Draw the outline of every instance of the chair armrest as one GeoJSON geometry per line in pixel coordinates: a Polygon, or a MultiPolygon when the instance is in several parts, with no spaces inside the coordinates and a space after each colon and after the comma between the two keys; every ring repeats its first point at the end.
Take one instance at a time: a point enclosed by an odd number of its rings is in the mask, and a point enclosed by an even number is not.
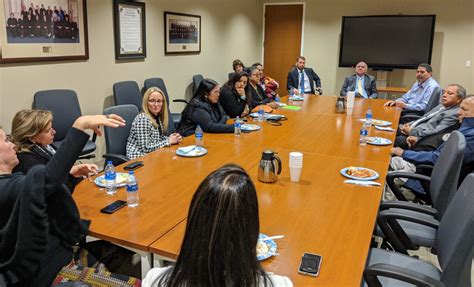
{"type": "Polygon", "coordinates": [[[187,104],[189,104],[187,103],[189,102],[184,99],[174,99],[173,102],[181,102],[187,104]]]}
{"type": "Polygon", "coordinates": [[[382,286],[377,276],[391,278],[409,283],[418,286],[429,287],[427,286],[444,287],[444,283],[426,275],[408,269],[393,265],[384,263],[378,263],[372,265],[365,268],[363,275],[365,282],[371,287],[375,286],[380,287],[382,286]]]}
{"type": "Polygon", "coordinates": [[[412,242],[398,222],[399,220],[416,223],[437,229],[439,226],[439,221],[434,218],[424,217],[415,217],[414,214],[407,214],[399,210],[391,209],[380,211],[377,217],[377,223],[381,229],[384,235],[387,240],[394,248],[398,252],[403,253],[408,255],[407,249],[414,250],[418,249],[412,242]]]}
{"type": "Polygon", "coordinates": [[[405,123],[406,122],[410,122],[421,118],[422,116],[414,114],[409,114],[409,113],[405,115],[400,117],[400,119],[403,119],[405,123]]]}
{"type": "Polygon", "coordinates": [[[397,171],[392,171],[394,172],[389,172],[386,177],[386,182],[398,200],[407,201],[406,197],[403,194],[399,187],[395,184],[394,179],[397,178],[405,178],[414,179],[422,181],[430,182],[430,177],[423,175],[397,171]]]}
{"type": "Polygon", "coordinates": [[[411,202],[399,201],[382,201],[380,205],[379,210],[381,211],[393,208],[409,210],[426,214],[428,215],[437,216],[438,212],[437,210],[431,207],[424,205],[416,204],[411,202]]]}
{"type": "Polygon", "coordinates": [[[425,164],[420,164],[416,166],[418,170],[419,169],[433,170],[434,166],[433,165],[425,164]]]}
{"type": "Polygon", "coordinates": [[[112,161],[115,166],[126,162],[130,160],[129,158],[123,155],[117,154],[104,154],[102,157],[106,159],[105,165],[108,160],[112,161]]]}

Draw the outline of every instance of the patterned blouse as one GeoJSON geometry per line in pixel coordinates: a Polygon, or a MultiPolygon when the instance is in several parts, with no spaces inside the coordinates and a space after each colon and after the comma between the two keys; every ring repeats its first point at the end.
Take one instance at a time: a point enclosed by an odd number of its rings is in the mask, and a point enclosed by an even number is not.
{"type": "Polygon", "coordinates": [[[135,159],[153,151],[159,148],[170,146],[169,138],[163,132],[164,129],[163,124],[159,118],[157,118],[158,127],[156,129],[153,125],[152,122],[148,116],[144,113],[139,113],[135,118],[132,124],[129,137],[128,137],[126,149],[126,156],[130,159],[135,159]]]}

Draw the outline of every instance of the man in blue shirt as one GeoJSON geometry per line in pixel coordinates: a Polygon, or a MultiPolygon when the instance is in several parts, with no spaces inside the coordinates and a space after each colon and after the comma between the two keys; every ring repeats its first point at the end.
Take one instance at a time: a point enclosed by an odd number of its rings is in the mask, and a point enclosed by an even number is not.
{"type": "Polygon", "coordinates": [[[386,102],[384,106],[388,107],[395,106],[403,109],[409,111],[415,111],[424,112],[426,108],[428,102],[431,96],[436,89],[440,87],[438,83],[432,78],[432,67],[428,64],[420,64],[417,69],[416,74],[417,81],[412,87],[409,91],[400,98],[394,101],[390,101],[386,102]]]}
{"type": "Polygon", "coordinates": [[[357,97],[366,98],[377,98],[378,94],[377,93],[376,82],[374,77],[367,74],[368,65],[364,62],[359,62],[356,66],[355,71],[356,73],[350,76],[346,77],[343,85],[340,92],[340,96],[346,96],[348,91],[354,91],[357,97]]]}

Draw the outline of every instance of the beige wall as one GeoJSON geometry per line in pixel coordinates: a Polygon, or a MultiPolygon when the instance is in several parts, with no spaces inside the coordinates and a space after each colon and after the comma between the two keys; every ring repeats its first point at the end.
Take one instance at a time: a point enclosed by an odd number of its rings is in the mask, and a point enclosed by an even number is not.
{"type": "MultiPolygon", "coordinates": [[[[459,83],[467,88],[470,93],[474,92],[473,78],[473,68],[465,68],[465,61],[473,59],[474,42],[473,37],[473,0],[454,0],[450,1],[440,0],[423,1],[401,0],[388,1],[360,0],[356,1],[348,0],[315,0],[305,1],[305,20],[303,53],[306,57],[308,66],[314,67],[321,79],[325,94],[338,94],[345,76],[354,72],[349,68],[338,68],[339,44],[342,16],[397,14],[437,14],[432,61],[434,76],[442,86],[452,83],[459,83]]],[[[413,83],[415,78],[415,70],[395,70],[389,74],[389,85],[410,87],[413,83]]],[[[263,3],[292,2],[303,2],[286,0],[278,1],[264,0],[263,3]]],[[[373,71],[368,72],[375,75],[373,71]]]]}
{"type": "MultiPolygon", "coordinates": [[[[171,98],[184,98],[189,89],[193,74],[202,74],[223,83],[231,69],[232,60],[238,57],[246,63],[259,61],[261,56],[261,4],[255,0],[242,0],[238,2],[227,0],[201,0],[197,1],[179,0],[146,0],[147,44],[147,59],[116,62],[114,52],[112,0],[88,0],[88,14],[90,58],[88,61],[0,65],[0,122],[6,131],[10,130],[12,117],[19,109],[31,107],[33,95],[37,90],[60,88],[74,89],[78,94],[83,114],[101,113],[104,106],[104,100],[112,94],[112,86],[114,82],[126,80],[136,80],[141,87],[146,78],[159,76],[164,78],[171,98]],[[166,11],[202,15],[202,42],[201,53],[197,55],[164,56],[163,12],[166,11]],[[257,9],[250,9],[253,5],[257,9]]],[[[171,106],[172,110],[180,111],[183,107],[180,103],[171,106]]]]}

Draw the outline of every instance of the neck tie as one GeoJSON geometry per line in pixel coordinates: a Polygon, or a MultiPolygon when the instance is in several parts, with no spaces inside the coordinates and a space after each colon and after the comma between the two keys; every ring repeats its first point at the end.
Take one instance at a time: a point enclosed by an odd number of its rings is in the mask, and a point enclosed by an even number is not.
{"type": "Polygon", "coordinates": [[[357,92],[358,92],[360,96],[364,96],[364,94],[362,84],[362,80],[359,76],[357,86],[357,92]]]}
{"type": "Polygon", "coordinates": [[[302,69],[300,72],[300,94],[304,94],[304,75],[302,69]]]}

